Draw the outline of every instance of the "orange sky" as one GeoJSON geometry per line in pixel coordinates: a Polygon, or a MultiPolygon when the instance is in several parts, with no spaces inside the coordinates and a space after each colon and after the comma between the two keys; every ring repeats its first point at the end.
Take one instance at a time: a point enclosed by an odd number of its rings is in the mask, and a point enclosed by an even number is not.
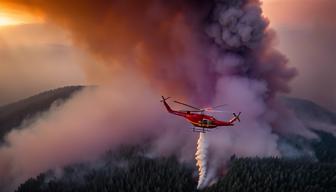
{"type": "Polygon", "coordinates": [[[79,66],[85,59],[89,60],[85,54],[72,45],[70,37],[63,29],[55,25],[44,22],[42,17],[35,13],[31,13],[24,10],[19,10],[12,7],[3,6],[0,1],[0,93],[0,105],[18,100],[23,97],[26,97],[51,88],[55,88],[72,84],[85,84],[85,78],[82,70],[79,66]]]}
{"type": "MultiPolygon", "coordinates": [[[[19,10],[15,7],[6,5],[0,0],[0,56],[7,59],[0,60],[0,91],[10,93],[24,92],[18,96],[26,96],[38,91],[52,87],[62,86],[68,84],[86,83],[84,72],[77,67],[83,62],[89,63],[89,67],[93,65],[94,61],[87,59],[81,59],[84,57],[91,58],[83,50],[73,45],[71,35],[69,33],[49,22],[44,20],[43,16],[34,10],[19,10]],[[33,70],[29,70],[36,67],[47,71],[46,75],[38,74],[33,70]],[[32,91],[20,91],[29,84],[35,85],[30,87],[32,91]],[[11,88],[4,86],[10,77],[11,79],[11,88]],[[26,60],[35,61],[35,64],[26,64],[26,60]],[[30,78],[25,80],[26,83],[21,83],[23,78],[30,78]],[[67,63],[67,65],[57,64],[57,62],[62,63],[67,63]],[[40,50],[48,50],[47,54],[40,50]],[[7,75],[7,79],[3,78],[7,75]]],[[[336,60],[333,50],[336,50],[335,43],[336,25],[334,21],[336,6],[336,1],[332,0],[263,0],[264,14],[270,19],[272,27],[277,31],[279,42],[278,48],[288,56],[291,65],[299,69],[300,75],[292,83],[293,91],[293,95],[311,99],[318,102],[323,105],[336,109],[336,89],[334,85],[335,80],[333,72],[336,71],[334,60],[336,60]]],[[[100,74],[104,69],[93,68],[100,74]]],[[[8,100],[0,97],[0,104],[8,100]]],[[[8,94],[7,99],[13,94],[8,94]]]]}
{"type": "Polygon", "coordinates": [[[43,19],[41,15],[36,12],[33,12],[30,10],[25,9],[21,7],[19,7],[20,9],[17,7],[7,3],[1,3],[0,1],[0,27],[2,27],[10,25],[17,25],[31,23],[39,23],[43,22],[43,19]]]}

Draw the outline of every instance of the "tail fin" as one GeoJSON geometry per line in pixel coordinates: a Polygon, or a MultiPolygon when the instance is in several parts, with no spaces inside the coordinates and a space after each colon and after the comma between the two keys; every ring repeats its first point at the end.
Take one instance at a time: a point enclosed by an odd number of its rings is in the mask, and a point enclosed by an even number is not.
{"type": "Polygon", "coordinates": [[[168,97],[166,98],[162,96],[162,100],[159,102],[163,102],[168,112],[173,113],[174,112],[167,103],[166,100],[167,100],[171,97],[168,97]]]}
{"type": "Polygon", "coordinates": [[[162,101],[165,106],[168,112],[179,116],[186,117],[187,113],[188,112],[178,111],[172,110],[168,104],[167,104],[166,100],[167,100],[171,97],[164,98],[162,95],[162,98],[161,103],[162,101]]]}

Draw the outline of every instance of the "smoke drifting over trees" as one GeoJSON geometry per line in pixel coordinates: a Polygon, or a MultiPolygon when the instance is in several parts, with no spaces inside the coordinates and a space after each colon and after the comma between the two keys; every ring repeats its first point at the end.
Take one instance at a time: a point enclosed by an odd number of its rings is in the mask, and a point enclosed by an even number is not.
{"type": "MultiPolygon", "coordinates": [[[[207,135],[209,142],[209,159],[207,176],[205,185],[214,180],[233,153],[239,156],[281,156],[278,146],[278,139],[280,134],[294,134],[309,138],[318,138],[315,134],[306,129],[276,98],[278,92],[289,92],[288,81],[296,75],[295,69],[287,68],[287,58],[273,48],[274,32],[268,28],[268,21],[264,17],[258,0],[169,1],[153,0],[138,1],[124,0],[111,1],[107,0],[94,1],[84,0],[80,2],[61,0],[48,1],[38,0],[15,0],[10,3],[37,10],[49,20],[65,28],[71,32],[74,42],[88,50],[97,60],[106,65],[112,80],[105,83],[113,85],[80,94],[61,107],[53,109],[50,113],[44,115],[22,131],[13,131],[6,137],[6,144],[0,148],[0,170],[1,186],[9,183],[14,186],[26,179],[48,169],[60,167],[74,162],[91,160],[100,155],[105,151],[126,142],[139,143],[151,137],[152,153],[159,156],[173,154],[177,155],[181,161],[191,162],[195,151],[196,139],[189,131],[186,124],[165,114],[159,102],[159,96],[163,93],[203,105],[227,103],[232,111],[241,111],[242,122],[233,128],[223,128],[207,135]]],[[[88,75],[93,71],[87,70],[88,75]]]]}

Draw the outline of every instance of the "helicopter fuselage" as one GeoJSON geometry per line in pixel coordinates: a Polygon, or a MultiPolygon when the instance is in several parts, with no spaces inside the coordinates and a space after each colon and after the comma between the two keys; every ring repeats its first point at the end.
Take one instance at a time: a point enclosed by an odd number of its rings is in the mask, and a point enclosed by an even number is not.
{"type": "Polygon", "coordinates": [[[216,119],[212,116],[206,115],[202,113],[194,113],[190,111],[180,111],[172,110],[168,104],[166,102],[164,98],[163,98],[162,102],[163,102],[168,112],[176,115],[184,117],[187,120],[195,127],[205,128],[210,129],[215,128],[219,126],[233,126],[235,121],[238,120],[239,120],[239,114],[237,117],[234,113],[234,117],[231,120],[227,121],[221,121],[216,119]]]}
{"type": "Polygon", "coordinates": [[[229,122],[220,121],[216,119],[212,116],[207,115],[203,114],[188,113],[184,116],[193,126],[197,127],[206,128],[214,128],[218,126],[233,126],[233,124],[229,122]]]}

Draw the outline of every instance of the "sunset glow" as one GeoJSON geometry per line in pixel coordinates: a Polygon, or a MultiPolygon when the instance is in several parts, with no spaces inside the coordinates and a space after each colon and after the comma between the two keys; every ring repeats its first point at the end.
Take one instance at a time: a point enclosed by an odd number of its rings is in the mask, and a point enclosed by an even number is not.
{"type": "Polygon", "coordinates": [[[32,23],[37,23],[42,21],[41,17],[36,16],[29,13],[30,12],[14,10],[9,8],[4,8],[0,7],[0,27],[18,25],[32,23]]]}
{"type": "Polygon", "coordinates": [[[10,17],[6,15],[0,15],[0,26],[16,25],[19,24],[23,23],[23,21],[18,20],[12,17],[10,17]]]}

